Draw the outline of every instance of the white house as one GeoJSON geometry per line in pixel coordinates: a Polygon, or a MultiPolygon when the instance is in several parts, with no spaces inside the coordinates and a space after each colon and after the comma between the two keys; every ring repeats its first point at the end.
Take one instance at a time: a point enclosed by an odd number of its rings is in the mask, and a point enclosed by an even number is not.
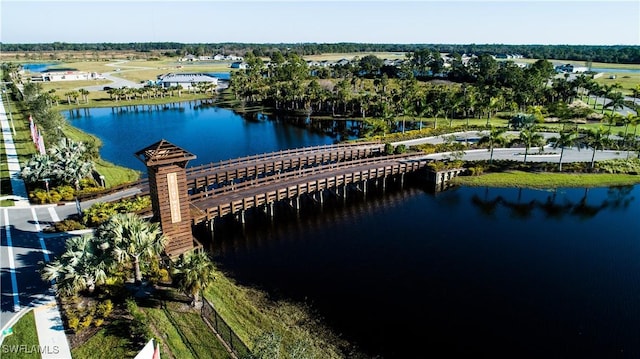
{"type": "Polygon", "coordinates": [[[162,87],[166,88],[179,85],[186,89],[194,87],[199,83],[210,83],[217,87],[218,82],[218,78],[204,73],[179,73],[177,74],[171,73],[159,76],[158,82],[162,87]]]}
{"type": "Polygon", "coordinates": [[[44,72],[31,75],[31,81],[39,82],[52,81],[52,82],[59,81],[74,81],[91,80],[104,79],[104,76],[102,74],[93,72],[92,73],[77,71],[53,71],[49,72],[44,72]]]}

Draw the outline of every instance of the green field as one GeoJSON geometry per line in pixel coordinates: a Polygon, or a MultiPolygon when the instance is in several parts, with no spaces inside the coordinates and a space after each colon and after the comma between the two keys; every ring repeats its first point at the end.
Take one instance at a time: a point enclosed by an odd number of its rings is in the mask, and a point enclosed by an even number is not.
{"type": "Polygon", "coordinates": [[[178,306],[184,304],[172,302],[167,303],[168,308],[141,308],[144,313],[147,317],[154,331],[161,335],[157,338],[161,342],[161,347],[170,352],[174,358],[182,358],[186,359],[193,358],[208,358],[225,359],[230,357],[225,349],[211,330],[202,319],[198,312],[184,312],[176,310],[178,306]]]}
{"type": "Polygon", "coordinates": [[[462,176],[454,178],[452,183],[466,186],[489,187],[541,188],[578,187],[577,188],[619,186],[632,185],[640,183],[640,175],[612,174],[581,174],[559,173],[535,173],[516,171],[507,171],[509,172],[490,173],[479,176],[462,176]]]}
{"type": "Polygon", "coordinates": [[[84,343],[76,348],[71,349],[73,359],[101,359],[124,358],[133,358],[141,348],[132,348],[132,344],[128,337],[128,323],[122,320],[101,329],[84,343]]]}

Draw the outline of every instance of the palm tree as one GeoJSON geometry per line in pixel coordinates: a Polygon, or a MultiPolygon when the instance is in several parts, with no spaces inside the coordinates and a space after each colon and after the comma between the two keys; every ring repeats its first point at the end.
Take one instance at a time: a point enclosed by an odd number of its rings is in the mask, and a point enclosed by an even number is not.
{"type": "Polygon", "coordinates": [[[94,163],[86,158],[87,150],[84,143],[62,138],[57,145],[50,149],[51,158],[55,162],[52,175],[57,178],[60,182],[66,183],[74,185],[77,190],[80,185],[80,180],[90,176],[94,169],[94,163]]]}
{"type": "Polygon", "coordinates": [[[148,222],[134,214],[130,213],[125,214],[117,214],[98,228],[97,233],[98,237],[107,241],[113,246],[113,254],[116,260],[120,263],[131,263],[133,266],[135,283],[139,285],[142,281],[142,274],[140,266],[141,261],[151,261],[163,251],[167,239],[162,234],[158,224],[148,222]]]}
{"type": "Polygon", "coordinates": [[[608,124],[608,131],[611,132],[611,128],[613,125],[617,125],[618,121],[623,117],[618,113],[614,112],[606,114],[605,114],[603,118],[604,122],[608,124]]]}
{"type": "Polygon", "coordinates": [[[54,162],[51,157],[47,154],[41,154],[37,153],[32,156],[22,167],[20,174],[20,176],[25,182],[34,184],[52,176],[54,167],[54,162]]]}
{"type": "Polygon", "coordinates": [[[177,284],[180,289],[192,297],[192,301],[191,305],[195,307],[200,300],[200,293],[208,287],[214,280],[215,267],[208,254],[203,251],[193,251],[183,254],[177,261],[172,271],[177,284]]]}
{"type": "Polygon", "coordinates": [[[595,154],[598,149],[603,150],[605,146],[610,143],[609,135],[609,131],[604,129],[601,125],[597,130],[590,130],[587,136],[586,141],[587,145],[593,149],[593,152],[591,162],[591,167],[593,170],[595,163],[595,154]]]}
{"type": "Polygon", "coordinates": [[[616,110],[624,108],[624,95],[620,92],[612,92],[610,96],[610,102],[606,104],[603,108],[603,112],[604,111],[604,107],[609,108],[611,108],[611,112],[612,114],[617,111],[616,110]]]}
{"type": "Polygon", "coordinates": [[[543,141],[543,136],[539,133],[536,132],[535,126],[529,126],[523,129],[522,129],[520,133],[519,138],[523,143],[525,147],[525,154],[523,163],[526,163],[529,149],[533,146],[537,146],[542,145],[543,141]]]}
{"type": "Polygon", "coordinates": [[[49,281],[55,281],[57,292],[66,295],[74,295],[83,290],[87,290],[92,293],[96,286],[106,282],[113,265],[113,258],[108,254],[109,244],[89,235],[79,237],[73,237],[67,240],[66,245],[66,251],[57,259],[45,265],[41,273],[43,279],[49,281]]]}
{"type": "Polygon", "coordinates": [[[495,146],[503,144],[507,141],[502,135],[506,132],[506,128],[491,128],[489,134],[481,139],[481,142],[488,142],[489,144],[490,157],[489,164],[493,163],[492,162],[494,151],[495,146]]]}
{"type": "Polygon", "coordinates": [[[576,140],[577,136],[577,132],[574,130],[567,131],[563,131],[559,133],[560,137],[552,139],[553,143],[553,149],[561,148],[561,152],[559,162],[559,172],[563,171],[562,170],[562,163],[563,155],[565,147],[572,147],[576,140]]]}
{"type": "Polygon", "coordinates": [[[82,95],[83,98],[85,103],[88,103],[88,96],[90,92],[87,90],[83,88],[79,90],[79,94],[82,95]]]}
{"type": "Polygon", "coordinates": [[[632,95],[634,98],[633,103],[635,106],[636,102],[636,99],[640,98],[640,85],[639,83],[636,87],[631,90],[632,91],[632,95]]]}

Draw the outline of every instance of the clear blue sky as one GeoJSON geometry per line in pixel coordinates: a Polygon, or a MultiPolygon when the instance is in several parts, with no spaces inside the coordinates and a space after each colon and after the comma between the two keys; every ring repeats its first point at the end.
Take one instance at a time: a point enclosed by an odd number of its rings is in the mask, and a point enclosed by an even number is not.
{"type": "Polygon", "coordinates": [[[157,42],[170,41],[186,43],[251,42],[262,43],[335,42],[484,44],[491,43],[518,44],[555,44],[640,45],[640,1],[525,1],[521,0],[501,1],[433,1],[429,0],[399,1],[252,1],[108,1],[68,1],[0,0],[0,39],[3,43],[98,42],[157,42]]]}

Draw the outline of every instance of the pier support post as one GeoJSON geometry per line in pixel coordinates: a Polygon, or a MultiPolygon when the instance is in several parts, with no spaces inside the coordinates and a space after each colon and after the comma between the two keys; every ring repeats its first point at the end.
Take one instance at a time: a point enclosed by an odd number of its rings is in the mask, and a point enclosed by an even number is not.
{"type": "Polygon", "coordinates": [[[403,189],[404,179],[404,177],[405,173],[401,173],[400,182],[401,189],[403,189]]]}
{"type": "Polygon", "coordinates": [[[246,223],[245,218],[245,210],[241,210],[239,213],[239,221],[243,224],[245,224],[246,223]]]}
{"type": "Polygon", "coordinates": [[[211,240],[215,239],[214,238],[215,228],[215,221],[214,219],[210,219],[208,222],[208,226],[209,226],[211,240]]]}
{"type": "Polygon", "coordinates": [[[382,179],[382,185],[383,193],[385,192],[386,188],[386,176],[383,176],[382,179]]]}

